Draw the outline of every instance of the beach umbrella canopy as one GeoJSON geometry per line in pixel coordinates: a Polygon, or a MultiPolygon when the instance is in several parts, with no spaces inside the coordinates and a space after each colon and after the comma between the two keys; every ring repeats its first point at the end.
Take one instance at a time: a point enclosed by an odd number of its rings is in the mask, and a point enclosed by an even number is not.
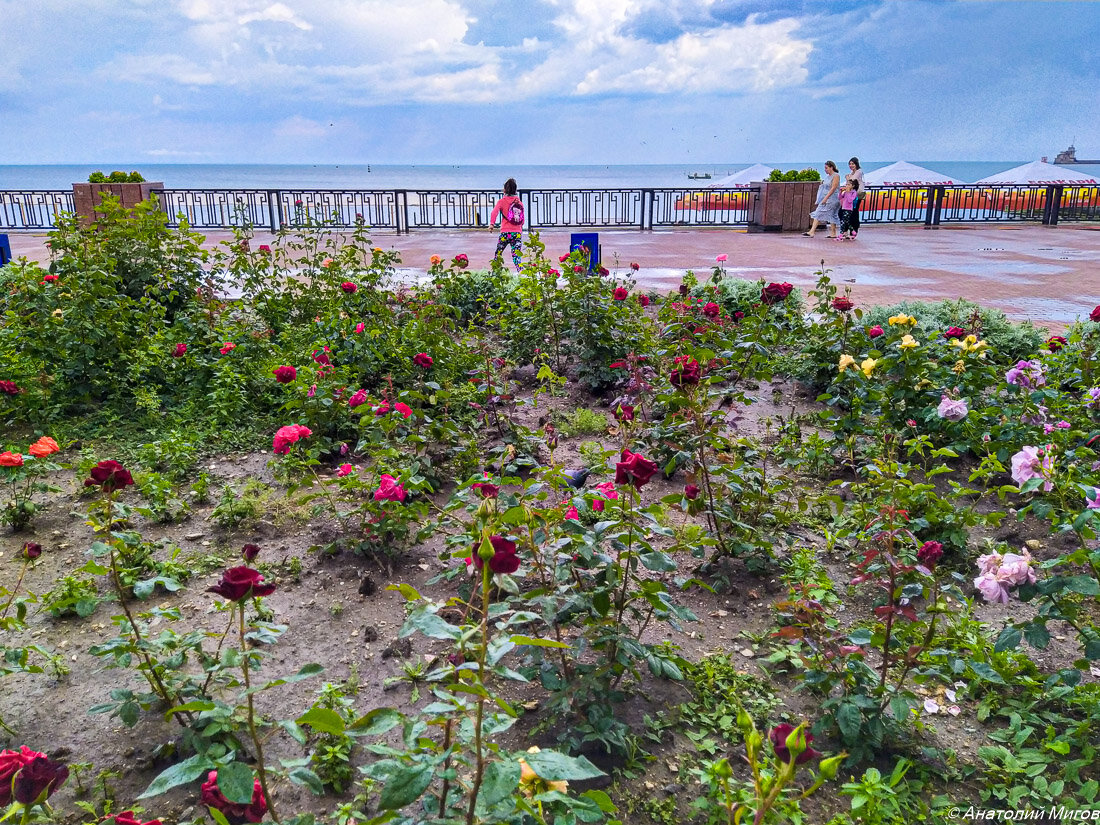
{"type": "Polygon", "coordinates": [[[748,168],[711,183],[706,187],[710,189],[741,187],[747,186],[752,182],[766,180],[774,168],[761,164],[756,164],[748,168]]]}
{"type": "Polygon", "coordinates": [[[928,184],[959,184],[963,182],[918,165],[903,161],[899,161],[885,167],[864,173],[864,183],[868,186],[916,186],[928,184]]]}
{"type": "Polygon", "coordinates": [[[1095,178],[1080,172],[1040,161],[1034,161],[979,180],[977,184],[1018,184],[1022,185],[1033,184],[1096,184],[1095,178]]]}

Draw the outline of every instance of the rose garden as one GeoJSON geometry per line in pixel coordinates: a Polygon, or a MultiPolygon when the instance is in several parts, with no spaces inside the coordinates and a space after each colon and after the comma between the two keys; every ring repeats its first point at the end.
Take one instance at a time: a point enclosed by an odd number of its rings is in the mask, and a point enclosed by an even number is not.
{"type": "Polygon", "coordinates": [[[721,262],[665,295],[637,287],[644,261],[608,271],[530,240],[524,271],[474,270],[460,250],[441,250],[423,284],[402,284],[365,227],[338,232],[311,220],[252,250],[247,229],[212,254],[147,203],[128,210],[108,201],[95,227],[68,218],[51,234],[48,270],[19,260],[0,270],[0,521],[3,527],[0,586],[0,803],[11,822],[406,823],[902,823],[948,820],[969,809],[1092,811],[1100,802],[1097,731],[1100,720],[1100,372],[1100,310],[1054,337],[966,301],[863,308],[832,283],[824,261],[814,290],[727,278],[721,262]]]}

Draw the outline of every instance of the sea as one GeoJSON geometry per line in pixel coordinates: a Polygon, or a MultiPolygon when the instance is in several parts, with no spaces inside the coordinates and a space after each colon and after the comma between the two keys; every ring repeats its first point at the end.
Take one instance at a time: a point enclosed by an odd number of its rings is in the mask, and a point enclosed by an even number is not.
{"type": "MultiPolygon", "coordinates": [[[[321,189],[498,190],[509,177],[515,178],[520,188],[602,189],[606,188],[677,187],[706,184],[694,176],[710,175],[709,183],[748,167],[753,163],[606,165],[498,165],[274,164],[152,164],[134,161],[65,165],[0,165],[0,190],[34,190],[69,189],[74,182],[84,182],[93,171],[138,170],[147,181],[163,182],[165,188],[186,189],[217,188],[321,189]]],[[[961,181],[971,182],[1020,165],[1024,160],[984,161],[913,161],[918,164],[961,181]]],[[[760,161],[781,170],[811,168],[822,170],[820,162],[798,161],[760,161]]],[[[1100,179],[1100,164],[1068,167],[1100,179]]],[[[887,165],[892,161],[863,162],[865,172],[887,165]]],[[[838,163],[843,169],[846,159],[838,157],[838,163]]]]}

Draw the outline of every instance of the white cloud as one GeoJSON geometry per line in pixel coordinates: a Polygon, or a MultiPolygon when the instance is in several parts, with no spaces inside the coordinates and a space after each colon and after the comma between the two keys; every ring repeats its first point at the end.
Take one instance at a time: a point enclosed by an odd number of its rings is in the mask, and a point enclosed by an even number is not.
{"type": "Polygon", "coordinates": [[[313,26],[296,15],[294,11],[282,3],[274,3],[261,11],[246,13],[237,20],[241,26],[256,21],[265,21],[287,23],[302,31],[312,30],[313,26]]]}

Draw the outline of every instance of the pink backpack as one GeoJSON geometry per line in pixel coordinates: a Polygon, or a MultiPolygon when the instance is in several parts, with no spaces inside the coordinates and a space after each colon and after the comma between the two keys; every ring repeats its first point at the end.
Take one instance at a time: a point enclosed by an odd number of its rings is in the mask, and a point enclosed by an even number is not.
{"type": "Polygon", "coordinates": [[[505,218],[511,223],[517,225],[523,225],[525,218],[524,208],[521,202],[517,199],[515,199],[505,213],[505,218]]]}

